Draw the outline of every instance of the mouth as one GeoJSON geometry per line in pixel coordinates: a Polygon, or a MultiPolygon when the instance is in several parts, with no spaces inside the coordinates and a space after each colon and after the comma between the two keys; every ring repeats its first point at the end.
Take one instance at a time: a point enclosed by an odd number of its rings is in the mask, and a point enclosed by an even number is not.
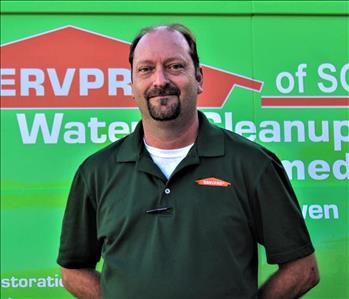
{"type": "Polygon", "coordinates": [[[145,94],[145,98],[148,102],[151,99],[169,99],[173,97],[179,97],[180,93],[180,91],[176,86],[169,86],[171,85],[160,88],[154,88],[146,91],[145,94]]]}
{"type": "Polygon", "coordinates": [[[152,99],[155,100],[163,100],[167,99],[171,97],[178,97],[178,95],[176,94],[169,94],[165,95],[160,95],[148,97],[148,101],[152,99]]]}

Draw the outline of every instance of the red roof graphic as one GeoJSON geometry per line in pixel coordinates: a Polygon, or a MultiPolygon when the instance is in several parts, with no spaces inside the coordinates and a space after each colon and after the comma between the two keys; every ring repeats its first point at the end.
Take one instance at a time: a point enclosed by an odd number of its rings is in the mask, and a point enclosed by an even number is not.
{"type": "MultiPolygon", "coordinates": [[[[107,107],[111,108],[136,107],[129,84],[130,80],[130,69],[128,61],[129,43],[121,40],[71,26],[67,26],[9,43],[1,46],[1,108],[44,108],[107,107]]],[[[204,80],[204,92],[198,98],[198,107],[222,107],[233,89],[237,86],[261,92],[262,82],[211,67],[203,64],[204,80]]]]}

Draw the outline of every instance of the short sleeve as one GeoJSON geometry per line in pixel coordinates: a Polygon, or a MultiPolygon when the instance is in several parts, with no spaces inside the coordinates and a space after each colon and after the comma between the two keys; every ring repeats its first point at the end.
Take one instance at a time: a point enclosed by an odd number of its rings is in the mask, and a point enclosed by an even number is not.
{"type": "Polygon", "coordinates": [[[96,211],[96,202],[90,194],[82,173],[82,172],[80,167],[74,178],[68,198],[63,220],[58,259],[57,260],[58,264],[66,268],[95,268],[96,264],[100,258],[101,247],[97,238],[96,211]]]}
{"type": "Polygon", "coordinates": [[[290,183],[286,173],[281,163],[274,154],[271,160],[267,165],[259,177],[255,191],[255,197],[257,209],[257,221],[256,225],[258,242],[265,247],[268,263],[273,264],[280,264],[295,260],[306,256],[314,252],[310,237],[303,218],[298,201],[290,183]]]}

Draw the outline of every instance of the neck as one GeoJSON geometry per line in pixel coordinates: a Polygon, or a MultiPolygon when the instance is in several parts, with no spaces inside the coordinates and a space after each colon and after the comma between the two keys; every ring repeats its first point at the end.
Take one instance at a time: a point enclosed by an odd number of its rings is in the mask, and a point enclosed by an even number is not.
{"type": "Polygon", "coordinates": [[[190,120],[184,121],[183,119],[179,119],[172,121],[165,122],[153,121],[149,122],[143,120],[143,124],[144,136],[146,143],[151,146],[162,149],[174,149],[184,147],[194,143],[197,135],[199,124],[197,111],[194,116],[190,120]]]}

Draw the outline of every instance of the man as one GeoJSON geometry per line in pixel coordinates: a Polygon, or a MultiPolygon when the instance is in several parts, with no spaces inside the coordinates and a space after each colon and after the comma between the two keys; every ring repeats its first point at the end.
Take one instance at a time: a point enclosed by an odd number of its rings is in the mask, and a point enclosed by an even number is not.
{"type": "Polygon", "coordinates": [[[279,298],[297,298],[318,283],[319,276],[311,242],[294,193],[279,160],[271,152],[235,134],[211,125],[202,113],[197,111],[197,95],[203,92],[203,76],[199,63],[195,40],[188,29],[180,25],[169,25],[144,29],[131,44],[130,58],[133,94],[143,116],[134,133],[91,156],[80,167],[74,179],[64,218],[58,263],[62,266],[63,283],[70,292],[79,298],[162,299],[279,298]],[[268,262],[279,265],[279,269],[257,290],[257,242],[265,246],[268,262]],[[101,256],[104,260],[102,274],[96,272],[95,267],[101,256]]]}

